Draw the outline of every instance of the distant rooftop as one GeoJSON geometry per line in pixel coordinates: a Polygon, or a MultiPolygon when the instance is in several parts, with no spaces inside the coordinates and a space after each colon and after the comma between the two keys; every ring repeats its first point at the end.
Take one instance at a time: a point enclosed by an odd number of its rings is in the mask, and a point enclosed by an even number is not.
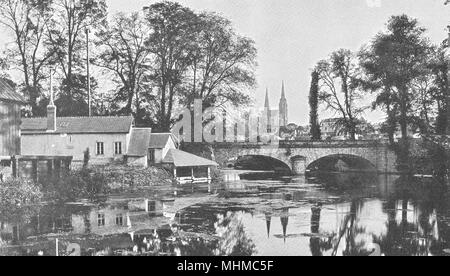
{"type": "Polygon", "coordinates": [[[18,93],[4,80],[0,78],[0,100],[4,100],[9,101],[21,103],[26,103],[26,100],[18,93]]]}
{"type": "MultiPolygon", "coordinates": [[[[129,116],[130,117],[57,117],[56,122],[56,131],[52,133],[67,134],[79,134],[102,133],[129,133],[133,123],[133,117],[129,116]]],[[[47,133],[47,118],[23,118],[21,128],[23,134],[28,134],[47,133]]]]}

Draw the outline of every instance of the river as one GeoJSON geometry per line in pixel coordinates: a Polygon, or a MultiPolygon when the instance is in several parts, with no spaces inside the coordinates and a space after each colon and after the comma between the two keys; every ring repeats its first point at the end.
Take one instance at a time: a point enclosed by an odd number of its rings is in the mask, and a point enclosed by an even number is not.
{"type": "Polygon", "coordinates": [[[450,199],[447,187],[428,180],[409,179],[395,175],[321,173],[312,178],[282,176],[267,172],[224,171],[224,180],[219,183],[210,185],[192,185],[134,195],[123,195],[108,198],[105,202],[94,204],[79,202],[61,205],[44,205],[25,208],[16,214],[2,215],[0,233],[0,255],[183,255],[282,256],[403,255],[450,255],[450,199]]]}

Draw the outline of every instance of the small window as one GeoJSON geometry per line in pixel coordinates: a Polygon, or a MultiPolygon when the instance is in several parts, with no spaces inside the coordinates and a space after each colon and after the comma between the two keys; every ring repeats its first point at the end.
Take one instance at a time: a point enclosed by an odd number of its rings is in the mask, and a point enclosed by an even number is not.
{"type": "Polygon", "coordinates": [[[122,142],[116,142],[115,141],[114,146],[115,155],[122,155],[122,142]]]}
{"type": "Polygon", "coordinates": [[[105,214],[98,214],[98,226],[100,227],[105,226],[105,214]]]}
{"type": "Polygon", "coordinates": [[[116,225],[119,226],[123,226],[123,216],[122,214],[118,214],[116,217],[116,225]]]}
{"type": "Polygon", "coordinates": [[[104,143],[102,142],[97,142],[97,151],[96,149],[97,155],[104,155],[104,143]]]}

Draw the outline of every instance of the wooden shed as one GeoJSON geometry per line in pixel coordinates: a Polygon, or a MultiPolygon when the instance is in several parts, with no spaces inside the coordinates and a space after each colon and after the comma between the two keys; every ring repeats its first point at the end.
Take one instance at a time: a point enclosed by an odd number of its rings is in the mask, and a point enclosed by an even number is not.
{"type": "Polygon", "coordinates": [[[1,124],[0,129],[0,162],[10,162],[12,156],[19,155],[21,154],[20,143],[21,108],[26,102],[22,96],[15,91],[15,89],[4,80],[0,78],[0,120],[1,124]]]}

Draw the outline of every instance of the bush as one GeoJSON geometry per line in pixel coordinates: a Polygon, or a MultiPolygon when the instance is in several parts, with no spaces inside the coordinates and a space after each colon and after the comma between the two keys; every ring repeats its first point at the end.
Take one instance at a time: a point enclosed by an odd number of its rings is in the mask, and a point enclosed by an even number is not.
{"type": "Polygon", "coordinates": [[[134,190],[138,190],[142,188],[160,186],[171,186],[173,183],[173,178],[171,174],[162,168],[151,167],[147,168],[122,165],[109,165],[105,166],[92,167],[94,171],[99,172],[104,175],[108,184],[109,188],[115,192],[120,192],[134,190]]]}
{"type": "Polygon", "coordinates": [[[93,200],[97,199],[98,197],[109,193],[108,185],[106,177],[102,174],[88,169],[82,169],[78,171],[71,171],[68,175],[61,178],[50,181],[45,190],[46,194],[52,199],[62,201],[74,201],[83,198],[93,200]]]}

